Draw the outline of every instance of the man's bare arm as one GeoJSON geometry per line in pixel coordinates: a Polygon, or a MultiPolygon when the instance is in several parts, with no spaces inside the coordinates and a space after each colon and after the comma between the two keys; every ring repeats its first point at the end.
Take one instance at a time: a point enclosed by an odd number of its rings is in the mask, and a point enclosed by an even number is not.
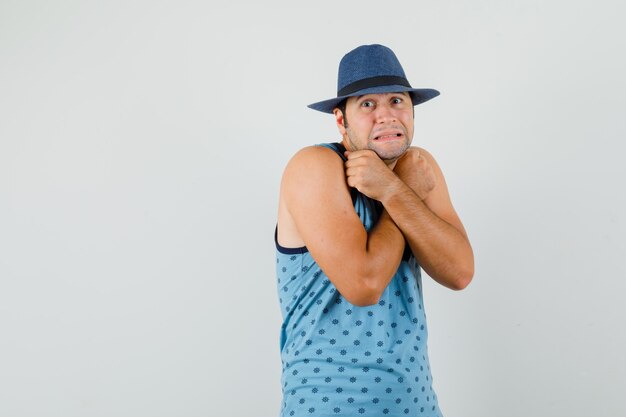
{"type": "MultiPolygon", "coordinates": [[[[394,172],[399,176],[390,179],[386,191],[375,198],[382,202],[392,219],[401,230],[419,263],[432,278],[446,287],[457,290],[465,288],[472,279],[474,269],[473,252],[462,224],[451,203],[444,178],[440,168],[432,156],[423,149],[412,148],[394,165],[394,172]],[[433,182],[424,181],[424,170],[427,165],[432,168],[433,182]]],[[[369,159],[376,155],[369,151],[360,151],[349,154],[349,162],[369,159]]]]}
{"type": "Polygon", "coordinates": [[[400,263],[405,243],[404,237],[388,214],[384,211],[375,227],[368,233],[354,210],[346,180],[342,160],[331,150],[321,147],[308,147],[297,153],[287,166],[281,185],[281,197],[302,239],[313,257],[324,272],[346,300],[355,305],[369,305],[377,303],[384,289],[395,273],[400,263]]]}
{"type": "Polygon", "coordinates": [[[393,213],[392,217],[405,236],[416,258],[425,271],[436,281],[449,288],[457,290],[463,289],[470,283],[474,273],[474,256],[467,234],[451,202],[443,173],[433,156],[422,148],[412,148],[397,163],[394,170],[408,187],[402,187],[401,191],[391,196],[384,205],[393,213]],[[416,167],[425,163],[430,166],[434,175],[434,188],[423,197],[415,193],[414,185],[420,182],[419,176],[422,171],[416,167]]]}

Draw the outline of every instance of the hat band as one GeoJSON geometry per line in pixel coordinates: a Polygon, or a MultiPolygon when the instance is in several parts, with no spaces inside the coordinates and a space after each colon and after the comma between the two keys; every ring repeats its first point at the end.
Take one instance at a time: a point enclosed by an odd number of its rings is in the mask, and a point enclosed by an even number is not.
{"type": "Polygon", "coordinates": [[[403,77],[395,76],[377,76],[356,81],[344,87],[338,91],[337,96],[339,97],[348,95],[360,90],[373,87],[388,85],[401,85],[407,87],[411,87],[407,79],[403,77]]]}

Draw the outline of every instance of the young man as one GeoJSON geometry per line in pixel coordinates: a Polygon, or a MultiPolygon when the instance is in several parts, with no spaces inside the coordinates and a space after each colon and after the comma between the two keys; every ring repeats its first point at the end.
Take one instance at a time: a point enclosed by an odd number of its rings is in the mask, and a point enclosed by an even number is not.
{"type": "Polygon", "coordinates": [[[397,57],[389,48],[379,45],[363,45],[346,54],[339,65],[338,97],[309,105],[313,109],[333,114],[343,142],[309,147],[298,152],[287,165],[282,179],[276,235],[277,259],[277,281],[282,315],[281,348],[283,397],[280,416],[441,415],[433,388],[427,352],[427,330],[422,295],[420,266],[437,282],[456,291],[465,288],[473,278],[473,253],[464,228],[451,203],[443,174],[433,157],[424,149],[410,146],[413,136],[413,107],[438,95],[438,90],[411,88],[397,57]]]}

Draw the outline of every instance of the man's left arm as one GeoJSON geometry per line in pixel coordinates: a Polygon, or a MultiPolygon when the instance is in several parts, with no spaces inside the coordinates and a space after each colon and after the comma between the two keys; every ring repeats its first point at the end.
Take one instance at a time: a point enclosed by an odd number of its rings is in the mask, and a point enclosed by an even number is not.
{"type": "Polygon", "coordinates": [[[452,204],[443,174],[439,166],[430,153],[420,148],[410,148],[404,156],[400,158],[393,169],[400,181],[392,187],[394,191],[385,195],[385,200],[381,202],[404,236],[418,262],[428,275],[444,286],[456,290],[461,290],[469,284],[474,274],[474,255],[465,230],[452,204]]]}

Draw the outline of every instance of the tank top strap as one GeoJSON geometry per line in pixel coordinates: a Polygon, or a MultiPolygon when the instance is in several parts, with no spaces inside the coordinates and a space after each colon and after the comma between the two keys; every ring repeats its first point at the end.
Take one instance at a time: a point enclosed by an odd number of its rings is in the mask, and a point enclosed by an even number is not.
{"type": "Polygon", "coordinates": [[[346,150],[342,143],[335,142],[333,143],[323,143],[315,145],[317,146],[321,146],[326,147],[336,152],[342,159],[345,162],[347,159],[344,154],[346,150]]]}

